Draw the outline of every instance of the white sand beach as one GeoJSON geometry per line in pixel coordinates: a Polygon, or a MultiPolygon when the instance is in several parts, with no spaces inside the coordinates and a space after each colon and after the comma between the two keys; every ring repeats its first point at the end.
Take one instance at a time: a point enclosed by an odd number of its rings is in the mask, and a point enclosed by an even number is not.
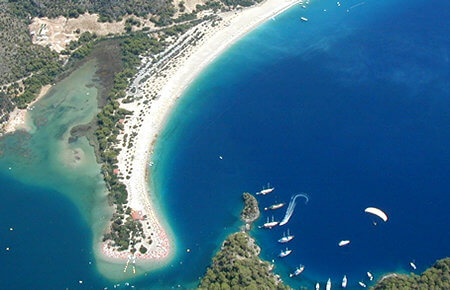
{"type": "MultiPolygon", "coordinates": [[[[162,225],[152,203],[153,193],[149,191],[147,174],[156,139],[176,101],[194,78],[216,57],[237,40],[260,24],[287,9],[298,2],[297,0],[267,0],[256,6],[237,11],[219,14],[222,20],[214,25],[210,22],[203,23],[191,29],[165,51],[172,51],[156,61],[149,57],[144,57],[140,70],[130,87],[128,94],[134,96],[136,100],[130,103],[124,103],[120,106],[134,113],[124,121],[124,129],[118,138],[122,141],[126,136],[126,142],[120,142],[122,151],[118,157],[118,168],[128,191],[128,205],[133,209],[142,213],[147,219],[143,222],[145,236],[152,237],[152,243],[140,242],[149,250],[145,255],[137,254],[137,258],[147,259],[163,259],[167,257],[174,246],[162,225]],[[195,39],[195,45],[188,44],[191,39],[195,39]],[[131,139],[133,146],[128,146],[131,139]]],[[[103,245],[103,253],[110,258],[126,259],[128,254],[118,252],[103,245]]]]}

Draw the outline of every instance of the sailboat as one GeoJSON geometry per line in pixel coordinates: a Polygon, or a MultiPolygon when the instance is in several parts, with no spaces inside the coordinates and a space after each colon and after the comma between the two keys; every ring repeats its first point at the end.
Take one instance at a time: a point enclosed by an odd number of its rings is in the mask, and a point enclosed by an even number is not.
{"type": "Polygon", "coordinates": [[[331,290],[331,284],[332,286],[331,282],[331,279],[329,278],[326,284],[326,290],[331,290]]]}
{"type": "Polygon", "coordinates": [[[286,243],[290,241],[294,238],[294,235],[291,235],[289,231],[289,230],[288,228],[287,234],[287,236],[285,232],[283,235],[284,236],[277,241],[280,243],[286,243]]]}
{"type": "Polygon", "coordinates": [[[260,191],[255,193],[257,194],[255,195],[265,195],[271,193],[273,191],[274,191],[275,188],[274,187],[270,187],[270,185],[268,182],[267,188],[262,187],[264,188],[260,191]]]}
{"type": "Polygon", "coordinates": [[[267,222],[265,223],[264,223],[263,227],[266,228],[272,229],[270,228],[274,227],[280,223],[278,221],[274,221],[274,217],[272,215],[272,221],[269,222],[269,218],[267,218],[267,222]]]}
{"type": "Polygon", "coordinates": [[[342,280],[342,285],[341,283],[342,288],[346,288],[347,286],[347,284],[348,280],[346,275],[345,274],[342,280]]]}
{"type": "Polygon", "coordinates": [[[281,208],[286,204],[284,203],[277,203],[279,204],[274,204],[268,207],[265,207],[264,210],[275,210],[281,208]]]}
{"type": "Polygon", "coordinates": [[[305,268],[305,266],[303,265],[299,265],[301,266],[297,267],[295,271],[294,272],[294,273],[289,274],[289,277],[292,277],[297,276],[303,272],[305,268]]]}
{"type": "Polygon", "coordinates": [[[292,250],[289,250],[287,247],[285,251],[281,251],[281,254],[280,252],[279,257],[283,258],[287,256],[292,253],[292,250]]]}

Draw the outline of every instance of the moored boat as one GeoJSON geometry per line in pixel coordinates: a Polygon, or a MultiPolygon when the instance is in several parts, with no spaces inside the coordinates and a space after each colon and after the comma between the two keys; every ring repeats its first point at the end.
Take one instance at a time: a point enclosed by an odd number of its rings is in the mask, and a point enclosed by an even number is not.
{"type": "Polygon", "coordinates": [[[361,287],[365,288],[368,286],[366,284],[360,281],[358,282],[361,287]]]}
{"type": "Polygon", "coordinates": [[[300,17],[301,21],[307,22],[308,20],[308,18],[304,17],[300,17]]]}
{"type": "Polygon", "coordinates": [[[338,243],[339,247],[342,247],[347,245],[350,244],[350,240],[342,240],[338,243]]]}
{"type": "Polygon", "coordinates": [[[283,235],[284,236],[277,241],[280,243],[286,243],[290,241],[294,238],[294,235],[291,235],[289,231],[289,230],[288,228],[287,234],[287,236],[285,232],[283,235]]]}
{"type": "Polygon", "coordinates": [[[295,271],[294,272],[294,273],[289,274],[289,277],[292,277],[300,275],[303,271],[304,271],[305,267],[304,265],[299,265],[301,266],[297,267],[295,271]]]}
{"type": "Polygon", "coordinates": [[[329,278],[326,284],[326,290],[331,290],[332,282],[331,284],[331,279],[329,278]]]}
{"type": "Polygon", "coordinates": [[[264,188],[260,191],[255,193],[257,194],[255,195],[265,195],[270,193],[273,192],[275,188],[274,187],[270,187],[270,185],[268,182],[267,188],[262,187],[264,188]]]}
{"type": "Polygon", "coordinates": [[[281,251],[280,255],[279,253],[279,257],[280,257],[282,258],[287,256],[291,254],[292,252],[292,250],[289,250],[287,247],[285,251],[281,251]]]}
{"type": "Polygon", "coordinates": [[[265,207],[264,210],[275,210],[281,208],[286,204],[284,203],[277,203],[279,204],[275,204],[268,207],[265,207]]]}
{"type": "Polygon", "coordinates": [[[348,280],[346,275],[345,274],[342,280],[342,285],[341,283],[342,288],[346,288],[347,286],[347,284],[348,280]]]}
{"type": "Polygon", "coordinates": [[[373,273],[367,272],[367,275],[370,281],[372,281],[374,278],[375,277],[371,274],[373,273]]]}
{"type": "Polygon", "coordinates": [[[276,226],[280,223],[278,221],[274,221],[274,217],[272,215],[272,221],[269,221],[269,218],[267,218],[267,222],[265,223],[264,223],[263,227],[266,228],[272,229],[271,228],[276,226]]]}
{"type": "Polygon", "coordinates": [[[413,270],[416,270],[417,269],[416,265],[412,262],[410,262],[410,265],[413,270]]]}
{"type": "Polygon", "coordinates": [[[320,289],[320,285],[318,281],[315,286],[315,289],[318,290],[320,289]]]}

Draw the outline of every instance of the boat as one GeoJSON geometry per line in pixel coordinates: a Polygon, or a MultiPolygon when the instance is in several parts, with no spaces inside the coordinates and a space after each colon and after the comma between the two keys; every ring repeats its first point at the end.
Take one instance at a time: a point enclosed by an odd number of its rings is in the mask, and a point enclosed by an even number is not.
{"type": "Polygon", "coordinates": [[[342,288],[346,288],[347,286],[347,284],[348,280],[346,275],[345,274],[342,280],[342,285],[341,283],[342,288]]]}
{"type": "Polygon", "coordinates": [[[331,284],[332,286],[331,282],[331,279],[329,278],[326,284],[326,290],[331,290],[331,284]]]}
{"type": "Polygon", "coordinates": [[[360,281],[358,282],[361,287],[365,288],[368,286],[366,284],[360,281]]]}
{"type": "Polygon", "coordinates": [[[372,274],[373,273],[367,272],[367,276],[368,276],[370,281],[372,281],[374,278],[372,274]]]}
{"type": "Polygon", "coordinates": [[[267,188],[262,187],[264,188],[260,191],[255,194],[258,195],[265,195],[271,193],[273,191],[274,191],[275,188],[274,187],[270,187],[270,184],[268,184],[267,188]]]}
{"type": "Polygon", "coordinates": [[[297,267],[295,271],[294,272],[294,273],[289,274],[289,277],[292,277],[297,276],[303,272],[305,268],[305,266],[303,265],[299,265],[301,266],[297,267]]]}
{"type": "Polygon", "coordinates": [[[315,286],[315,289],[318,290],[320,289],[320,284],[317,282],[315,286]]]}
{"type": "Polygon", "coordinates": [[[267,222],[265,223],[264,223],[263,227],[266,228],[272,229],[270,228],[274,227],[280,223],[278,221],[274,221],[274,217],[272,215],[272,221],[269,221],[269,218],[267,218],[267,222]]]}
{"type": "Polygon", "coordinates": [[[291,235],[289,231],[289,228],[286,236],[286,233],[283,234],[283,237],[278,240],[279,243],[286,243],[290,241],[294,238],[294,235],[291,235]]]}
{"type": "Polygon", "coordinates": [[[285,251],[281,251],[280,255],[279,253],[279,257],[280,257],[282,258],[287,256],[292,253],[292,250],[289,250],[287,247],[285,251]]]}
{"type": "Polygon", "coordinates": [[[308,20],[308,18],[304,17],[300,17],[301,21],[307,22],[308,20]]]}
{"type": "Polygon", "coordinates": [[[338,243],[339,247],[342,247],[347,245],[350,244],[350,240],[342,240],[338,243]]]}
{"type": "Polygon", "coordinates": [[[279,204],[274,204],[268,207],[265,207],[264,210],[275,210],[281,208],[286,204],[284,203],[277,203],[279,204]]]}
{"type": "Polygon", "coordinates": [[[302,5],[302,8],[306,9],[307,7],[304,5],[302,5]]]}
{"type": "Polygon", "coordinates": [[[410,265],[413,270],[416,270],[417,269],[416,265],[412,262],[410,262],[410,265]]]}

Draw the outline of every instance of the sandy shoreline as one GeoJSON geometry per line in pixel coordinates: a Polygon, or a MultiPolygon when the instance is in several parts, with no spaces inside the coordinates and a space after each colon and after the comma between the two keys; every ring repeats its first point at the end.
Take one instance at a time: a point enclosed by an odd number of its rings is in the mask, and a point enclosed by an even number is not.
{"type": "Polygon", "coordinates": [[[40,92],[35,100],[28,104],[28,107],[25,109],[20,109],[16,108],[10,113],[10,117],[6,124],[2,127],[5,134],[14,132],[20,129],[28,131],[31,129],[26,125],[27,116],[29,111],[33,110],[33,105],[49,92],[52,86],[53,85],[46,85],[41,88],[40,92]]]}
{"type": "MultiPolygon", "coordinates": [[[[158,61],[155,66],[150,57],[144,57],[141,68],[129,89],[128,95],[135,96],[137,100],[131,103],[124,103],[120,106],[134,113],[125,121],[123,133],[119,135],[118,139],[127,141],[120,143],[121,152],[118,157],[118,168],[129,193],[128,203],[129,207],[140,212],[147,217],[150,222],[148,227],[144,226],[144,234],[152,237],[153,241],[152,245],[144,244],[152,255],[142,255],[138,258],[157,260],[167,258],[173,247],[166,230],[162,226],[151,201],[154,197],[147,183],[148,169],[155,142],[177,100],[188,86],[205,67],[232,44],[260,24],[280,13],[299,2],[298,0],[268,0],[253,7],[238,11],[219,14],[222,19],[215,27],[211,22],[194,27],[183,36],[172,47],[183,47],[166,58],[164,62],[158,61]],[[196,45],[185,45],[190,39],[195,39],[196,45]],[[133,146],[127,146],[131,141],[133,146]]],[[[127,254],[121,254],[115,250],[109,251],[103,246],[103,254],[110,258],[127,259],[127,254]]]]}

